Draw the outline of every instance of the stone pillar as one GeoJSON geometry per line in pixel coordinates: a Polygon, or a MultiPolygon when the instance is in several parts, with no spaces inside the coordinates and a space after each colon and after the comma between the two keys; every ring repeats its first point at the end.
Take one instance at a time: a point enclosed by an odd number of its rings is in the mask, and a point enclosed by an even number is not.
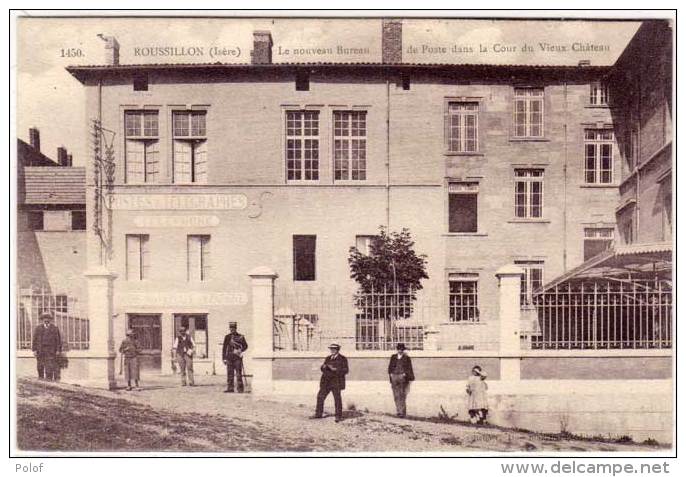
{"type": "Polygon", "coordinates": [[[500,268],[496,273],[499,283],[499,327],[500,331],[499,342],[500,346],[501,380],[508,381],[518,381],[520,377],[520,359],[519,355],[521,351],[520,334],[521,309],[520,304],[521,282],[525,271],[512,263],[500,268]]]}
{"type": "Polygon", "coordinates": [[[112,389],[116,388],[115,369],[115,363],[116,357],[113,330],[113,280],[117,278],[115,274],[103,267],[96,267],[84,272],[87,280],[88,300],[89,337],[89,348],[86,358],[87,374],[84,378],[88,385],[112,389]]]}
{"type": "Polygon", "coordinates": [[[273,344],[274,289],[274,282],[278,275],[268,267],[257,267],[250,272],[252,295],[252,339],[251,351],[249,360],[250,364],[248,373],[252,373],[252,394],[257,395],[271,394],[273,390],[272,378],[273,344]]]}

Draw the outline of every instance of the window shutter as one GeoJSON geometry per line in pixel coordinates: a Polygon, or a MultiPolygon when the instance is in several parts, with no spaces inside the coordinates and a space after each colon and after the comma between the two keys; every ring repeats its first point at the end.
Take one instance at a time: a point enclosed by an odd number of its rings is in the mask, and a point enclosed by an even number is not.
{"type": "Polygon", "coordinates": [[[140,280],[140,243],[139,236],[133,235],[126,235],[126,248],[127,252],[126,271],[127,280],[140,280]]]}
{"type": "Polygon", "coordinates": [[[126,140],[126,179],[127,183],[142,183],[144,180],[144,150],[145,146],[142,141],[132,140],[126,140]]]}
{"type": "Polygon", "coordinates": [[[149,278],[150,268],[150,263],[149,238],[147,235],[142,235],[139,237],[140,245],[140,259],[141,265],[140,278],[145,279],[149,278]]]}
{"type": "Polygon", "coordinates": [[[145,172],[145,182],[154,183],[158,182],[159,174],[159,145],[158,141],[148,141],[145,147],[145,159],[146,163],[145,172]]]}
{"type": "Polygon", "coordinates": [[[187,241],[187,259],[188,281],[197,281],[200,277],[199,269],[200,265],[200,244],[197,236],[188,236],[187,241]]]}
{"type": "Polygon", "coordinates": [[[188,141],[176,140],[174,142],[174,182],[183,184],[186,183],[191,183],[192,176],[191,175],[191,145],[188,141]]]}
{"type": "Polygon", "coordinates": [[[210,259],[210,236],[205,236],[201,238],[201,245],[202,275],[201,280],[208,280],[211,268],[210,259]]]}
{"type": "Polygon", "coordinates": [[[207,183],[207,141],[201,141],[195,144],[194,162],[195,172],[194,176],[195,178],[195,182],[204,184],[207,183]]]}

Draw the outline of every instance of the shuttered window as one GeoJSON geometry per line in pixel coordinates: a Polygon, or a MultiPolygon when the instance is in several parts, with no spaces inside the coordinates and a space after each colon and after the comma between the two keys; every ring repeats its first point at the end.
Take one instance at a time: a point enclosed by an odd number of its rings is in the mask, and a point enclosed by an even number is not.
{"type": "Polygon", "coordinates": [[[157,111],[126,111],[125,116],[125,156],[126,182],[131,184],[142,183],[157,183],[160,177],[159,152],[159,115],[157,111]]]}
{"type": "Polygon", "coordinates": [[[196,183],[203,184],[207,183],[208,165],[206,123],[206,111],[175,111],[172,115],[174,184],[189,184],[196,183]]]}

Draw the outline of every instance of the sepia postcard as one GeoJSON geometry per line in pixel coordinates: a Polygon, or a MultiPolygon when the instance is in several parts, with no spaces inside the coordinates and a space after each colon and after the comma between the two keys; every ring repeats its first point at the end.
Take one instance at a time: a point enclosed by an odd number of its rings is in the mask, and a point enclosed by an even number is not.
{"type": "Polygon", "coordinates": [[[496,16],[423,12],[260,12],[131,12],[14,12],[14,102],[11,148],[14,279],[10,323],[13,415],[10,456],[264,455],[269,456],[367,455],[464,456],[484,454],[542,456],[587,452],[615,455],[668,456],[676,451],[673,269],[673,112],[676,17],[674,11],[604,12],[501,12],[496,16]]]}

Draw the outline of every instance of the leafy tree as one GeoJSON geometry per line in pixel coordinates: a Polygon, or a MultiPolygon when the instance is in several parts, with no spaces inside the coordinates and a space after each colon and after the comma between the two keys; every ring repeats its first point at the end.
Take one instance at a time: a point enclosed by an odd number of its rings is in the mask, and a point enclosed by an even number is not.
{"type": "Polygon", "coordinates": [[[395,318],[408,318],[412,312],[412,303],[416,298],[416,291],[423,289],[421,280],[429,278],[426,272],[427,257],[423,254],[419,255],[414,251],[414,242],[408,229],[404,228],[399,232],[387,232],[386,228],[381,225],[379,233],[371,242],[369,254],[363,254],[355,247],[351,247],[348,260],[352,277],[360,285],[360,292],[356,299],[357,306],[369,317],[382,319],[395,318]]]}

